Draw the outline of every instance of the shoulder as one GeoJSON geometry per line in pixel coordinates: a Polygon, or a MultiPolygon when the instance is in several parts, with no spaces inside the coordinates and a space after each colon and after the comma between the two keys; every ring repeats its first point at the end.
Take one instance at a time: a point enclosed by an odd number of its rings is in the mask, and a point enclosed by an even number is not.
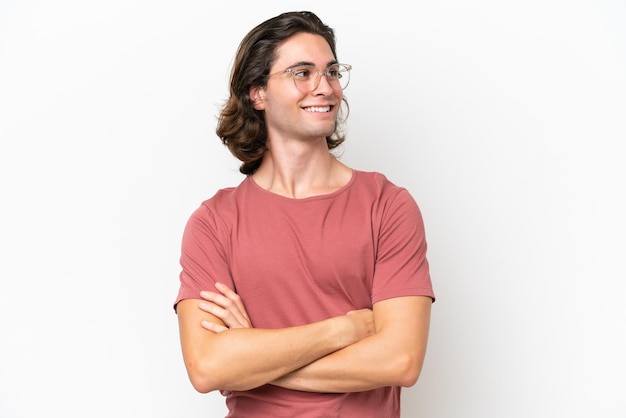
{"type": "Polygon", "coordinates": [[[352,198],[359,201],[363,204],[368,203],[379,215],[383,217],[394,214],[403,214],[406,216],[421,218],[421,212],[416,200],[406,187],[400,186],[389,179],[385,174],[378,172],[355,171],[355,192],[352,198]]]}
{"type": "Polygon", "coordinates": [[[410,198],[410,194],[406,188],[399,186],[390,180],[385,174],[378,172],[373,172],[354,170],[355,180],[355,188],[360,191],[368,191],[382,198],[388,199],[392,199],[400,195],[408,195],[410,198]]]}
{"type": "Polygon", "coordinates": [[[248,186],[248,177],[237,186],[224,188],[217,190],[213,196],[201,202],[199,206],[194,210],[190,217],[190,222],[211,223],[218,223],[223,222],[231,217],[236,215],[242,195],[245,195],[245,190],[248,186]]]}

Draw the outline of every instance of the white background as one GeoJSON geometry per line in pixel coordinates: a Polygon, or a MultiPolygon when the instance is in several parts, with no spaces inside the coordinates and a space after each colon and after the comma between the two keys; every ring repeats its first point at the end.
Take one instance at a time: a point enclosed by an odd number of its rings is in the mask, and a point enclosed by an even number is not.
{"type": "Polygon", "coordinates": [[[404,391],[404,418],[626,417],[625,246],[626,32],[625,2],[572,0],[365,2],[311,1],[150,1],[146,0],[74,1],[0,0],[0,413],[0,417],[221,417],[225,411],[220,394],[197,395],[187,380],[180,353],[176,318],[171,306],[178,288],[178,260],[181,231],[190,213],[218,188],[239,183],[238,164],[214,135],[216,114],[226,96],[228,74],[236,47],[248,29],[285,10],[312,10],[337,31],[339,59],[355,66],[347,94],[351,107],[349,137],[341,158],[356,169],[382,171],[393,181],[408,188],[421,206],[426,225],[433,280],[438,299],[433,308],[431,338],[422,377],[415,386],[404,391]]]}

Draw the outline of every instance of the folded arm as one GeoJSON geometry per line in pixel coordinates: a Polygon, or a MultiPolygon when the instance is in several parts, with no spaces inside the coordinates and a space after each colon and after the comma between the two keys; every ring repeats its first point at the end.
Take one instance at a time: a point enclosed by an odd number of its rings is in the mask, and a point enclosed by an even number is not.
{"type": "Polygon", "coordinates": [[[364,391],[386,386],[412,386],[418,379],[425,357],[429,328],[432,298],[423,296],[409,296],[385,300],[375,304],[373,309],[376,333],[356,343],[334,352],[303,367],[274,380],[273,384],[294,390],[321,392],[345,392],[364,391]]]}
{"type": "Polygon", "coordinates": [[[359,310],[337,317],[301,326],[278,329],[269,329],[247,328],[243,326],[232,326],[223,321],[244,321],[241,316],[231,315],[235,306],[210,313],[211,309],[216,309],[216,305],[199,299],[187,299],[179,302],[177,306],[180,335],[183,357],[189,377],[195,389],[203,393],[218,389],[225,390],[248,390],[273,381],[333,352],[350,345],[372,334],[374,330],[371,310],[359,310]]]}
{"type": "MultiPolygon", "coordinates": [[[[346,392],[363,391],[385,386],[411,386],[417,381],[425,358],[429,329],[432,298],[425,296],[407,296],[384,300],[375,304],[373,308],[375,327],[375,333],[354,343],[320,357],[295,370],[282,375],[270,382],[275,385],[295,390],[319,392],[346,392]]],[[[218,287],[221,293],[202,292],[207,302],[200,307],[220,318],[225,325],[205,324],[205,328],[219,333],[223,331],[249,327],[250,323],[239,296],[225,286],[218,287]]]]}

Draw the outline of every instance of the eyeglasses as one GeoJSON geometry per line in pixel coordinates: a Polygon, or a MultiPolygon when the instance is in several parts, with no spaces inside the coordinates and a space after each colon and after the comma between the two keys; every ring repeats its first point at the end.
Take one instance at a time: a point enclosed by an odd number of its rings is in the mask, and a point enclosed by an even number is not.
{"type": "Polygon", "coordinates": [[[322,71],[311,65],[296,65],[275,73],[269,75],[269,77],[280,74],[290,73],[293,78],[295,86],[303,93],[308,93],[318,88],[322,75],[325,75],[327,81],[332,88],[336,90],[343,90],[348,86],[350,78],[350,71],[352,66],[348,64],[332,64],[322,71]]]}

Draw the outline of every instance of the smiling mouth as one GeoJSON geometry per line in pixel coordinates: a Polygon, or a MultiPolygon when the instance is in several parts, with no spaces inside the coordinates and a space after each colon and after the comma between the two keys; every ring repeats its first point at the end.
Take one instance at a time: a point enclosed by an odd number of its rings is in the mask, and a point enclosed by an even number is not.
{"type": "Polygon", "coordinates": [[[327,113],[331,111],[332,107],[332,106],[328,105],[330,106],[318,106],[306,107],[302,109],[306,111],[306,112],[315,113],[327,113]]]}

